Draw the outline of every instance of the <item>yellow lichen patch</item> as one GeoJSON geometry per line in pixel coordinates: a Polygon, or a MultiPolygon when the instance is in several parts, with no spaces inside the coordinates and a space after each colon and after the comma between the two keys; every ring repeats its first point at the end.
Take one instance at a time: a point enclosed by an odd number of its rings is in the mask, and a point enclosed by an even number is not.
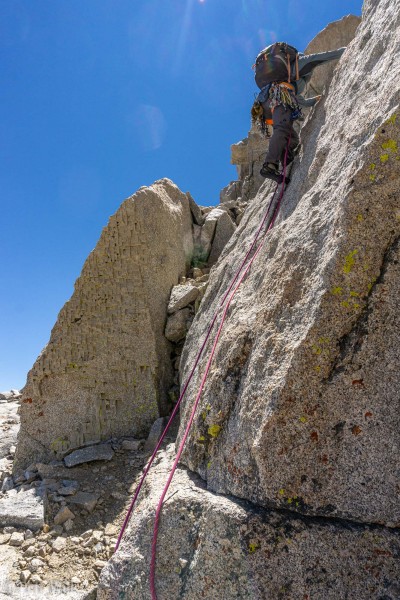
{"type": "Polygon", "coordinates": [[[283,496],[285,495],[285,491],[282,487],[279,491],[279,495],[283,496]]]}
{"type": "Polygon", "coordinates": [[[382,154],[380,157],[380,161],[383,163],[387,162],[389,159],[389,155],[387,154],[382,154]]]}
{"type": "Polygon", "coordinates": [[[321,366],[318,365],[314,367],[315,371],[318,373],[322,372],[321,371],[321,366]]]}
{"type": "Polygon", "coordinates": [[[395,112],[385,123],[385,125],[395,124],[396,122],[397,115],[395,112]]]}
{"type": "Polygon", "coordinates": [[[207,468],[208,470],[211,466],[211,462],[210,460],[207,464],[207,468]]]}
{"type": "Polygon", "coordinates": [[[202,417],[205,422],[207,415],[210,411],[211,409],[211,405],[209,404],[207,404],[205,409],[201,414],[202,417]]]}
{"type": "Polygon", "coordinates": [[[370,166],[370,169],[373,170],[376,168],[376,164],[374,163],[373,162],[370,166]]]}
{"type": "Polygon", "coordinates": [[[204,436],[200,436],[197,440],[199,442],[203,442],[205,441],[205,437],[204,436]]]}
{"type": "Polygon", "coordinates": [[[343,269],[344,273],[348,274],[349,273],[350,273],[354,265],[355,261],[355,256],[358,252],[358,250],[356,249],[352,251],[345,257],[345,263],[343,269]]]}
{"type": "Polygon", "coordinates": [[[372,174],[372,176],[371,174],[369,178],[371,181],[375,181],[376,180],[376,176],[372,174]]]}
{"type": "Polygon", "coordinates": [[[360,295],[359,293],[352,291],[350,291],[350,296],[353,297],[359,297],[360,295]]]}
{"type": "Polygon", "coordinates": [[[361,305],[357,303],[353,303],[353,307],[354,309],[358,309],[362,306],[361,305]]]}
{"type": "Polygon", "coordinates": [[[256,550],[260,548],[260,545],[256,542],[252,542],[250,543],[249,544],[249,553],[251,554],[255,552],[256,550]]]}
{"type": "Polygon", "coordinates": [[[342,306],[345,308],[350,308],[350,303],[347,301],[342,301],[341,303],[341,307],[342,306]]]}
{"type": "Polygon", "coordinates": [[[362,214],[358,214],[357,217],[357,221],[362,222],[364,218],[362,214]]]}
{"type": "Polygon", "coordinates": [[[328,340],[330,339],[326,337],[322,337],[318,339],[321,344],[328,344],[330,340],[328,340]]]}
{"type": "Polygon", "coordinates": [[[314,354],[319,355],[322,353],[322,349],[318,346],[315,343],[312,347],[312,350],[314,354]]]}
{"type": "Polygon", "coordinates": [[[339,286],[335,287],[331,290],[332,295],[341,295],[343,291],[343,288],[339,286]]]}
{"type": "Polygon", "coordinates": [[[390,150],[391,152],[396,153],[398,152],[398,146],[396,140],[392,139],[389,139],[389,140],[383,143],[382,145],[382,149],[386,150],[390,150]]]}
{"type": "Polygon", "coordinates": [[[219,435],[221,430],[221,426],[217,425],[211,425],[208,429],[208,434],[211,436],[215,438],[219,435]]]}
{"type": "Polygon", "coordinates": [[[369,284],[368,283],[367,289],[369,293],[372,290],[374,283],[375,285],[376,279],[377,278],[373,278],[369,284]]]}
{"type": "Polygon", "coordinates": [[[307,423],[307,417],[303,416],[302,415],[299,419],[300,422],[303,423],[307,423]]]}

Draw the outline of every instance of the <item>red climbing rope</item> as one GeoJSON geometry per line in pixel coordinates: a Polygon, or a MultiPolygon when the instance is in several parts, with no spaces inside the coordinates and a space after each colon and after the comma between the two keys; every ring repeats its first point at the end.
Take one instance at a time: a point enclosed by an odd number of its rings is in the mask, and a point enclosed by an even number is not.
{"type": "MultiPolygon", "coordinates": [[[[150,576],[150,588],[152,600],[157,600],[155,585],[156,556],[159,525],[162,507],[164,500],[182,454],[201,396],[208,374],[224,323],[232,300],[255,259],[263,247],[268,233],[273,226],[277,217],[285,188],[287,157],[290,140],[289,136],[284,160],[283,177],[283,183],[281,191],[273,216],[261,243],[260,243],[253,256],[240,276],[236,285],[230,295],[225,305],[222,315],[220,324],[214,340],[213,344],[192,410],[172,468],[156,509],[152,547],[151,553],[150,576]]],[[[228,291],[229,293],[233,286],[233,283],[228,291]]],[[[226,293],[224,299],[228,296],[226,293]]]]}
{"type": "Polygon", "coordinates": [[[267,209],[251,245],[234,276],[226,292],[217,307],[207,331],[205,338],[196,356],[194,364],[187,379],[184,384],[179,398],[175,406],[167,424],[160,438],[156,447],[147,464],[129,507],[114,550],[117,551],[131,516],[134,507],[145,479],[168,431],[179,409],[181,403],[201,357],[213,328],[221,307],[225,302],[239,276],[255,245],[269,214],[270,209],[273,203],[279,184],[277,184],[267,209]]]}

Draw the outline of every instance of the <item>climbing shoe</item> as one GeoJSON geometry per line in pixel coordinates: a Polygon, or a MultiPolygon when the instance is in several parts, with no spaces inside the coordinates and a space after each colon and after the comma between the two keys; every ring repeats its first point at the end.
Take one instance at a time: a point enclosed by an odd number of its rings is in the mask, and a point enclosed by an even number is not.
{"type": "Polygon", "coordinates": [[[280,178],[281,174],[279,170],[278,165],[274,163],[264,163],[261,170],[260,169],[260,173],[263,177],[272,179],[276,181],[280,178]]]}
{"type": "MultiPolygon", "coordinates": [[[[277,165],[274,163],[264,163],[260,172],[261,176],[272,180],[282,184],[283,180],[283,176],[280,172],[277,165]]],[[[289,183],[289,178],[285,177],[285,183],[289,183]]]]}

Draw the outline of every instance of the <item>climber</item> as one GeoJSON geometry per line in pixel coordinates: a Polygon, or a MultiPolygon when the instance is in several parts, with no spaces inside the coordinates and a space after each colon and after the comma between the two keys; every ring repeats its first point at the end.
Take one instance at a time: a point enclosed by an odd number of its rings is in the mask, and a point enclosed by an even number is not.
{"type": "Polygon", "coordinates": [[[293,122],[297,119],[302,119],[301,106],[311,107],[322,97],[320,95],[305,99],[302,94],[311,77],[313,69],[325,62],[339,59],[346,48],[316,54],[304,55],[291,46],[279,42],[263,50],[257,57],[255,65],[256,71],[255,80],[261,90],[253,106],[252,113],[253,120],[260,118],[272,126],[273,130],[267,154],[260,174],[264,177],[272,179],[280,183],[284,179],[279,170],[279,162],[283,163],[287,147],[286,165],[292,162],[299,146],[299,137],[293,126],[293,122]]]}

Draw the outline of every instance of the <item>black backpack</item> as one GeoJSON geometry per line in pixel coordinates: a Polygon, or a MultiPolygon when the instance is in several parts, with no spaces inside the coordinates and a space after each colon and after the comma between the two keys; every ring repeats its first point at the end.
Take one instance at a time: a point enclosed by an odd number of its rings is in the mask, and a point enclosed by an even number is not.
{"type": "Polygon", "coordinates": [[[269,83],[286,81],[290,82],[291,78],[291,73],[293,65],[295,65],[296,71],[296,77],[298,80],[298,53],[297,49],[283,42],[276,42],[263,50],[259,53],[253,66],[255,69],[255,81],[260,90],[269,83]]]}

